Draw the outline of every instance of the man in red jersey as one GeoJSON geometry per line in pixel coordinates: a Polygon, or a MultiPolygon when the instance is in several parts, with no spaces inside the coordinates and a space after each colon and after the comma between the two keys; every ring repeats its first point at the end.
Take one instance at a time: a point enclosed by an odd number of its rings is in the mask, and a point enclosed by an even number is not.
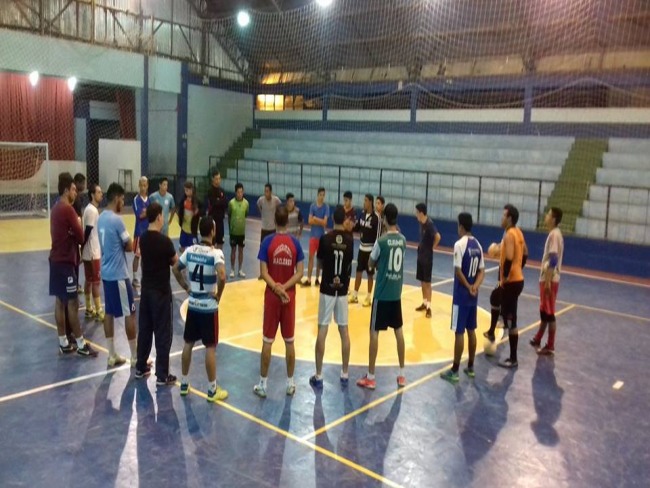
{"type": "Polygon", "coordinates": [[[295,392],[295,385],[293,375],[295,364],[294,332],[295,328],[295,286],[303,276],[304,256],[300,243],[296,237],[287,233],[288,212],[285,206],[278,206],[275,211],[276,233],[267,236],[262,242],[258,256],[260,263],[260,275],[267,285],[265,290],[264,303],[263,346],[261,356],[260,381],[253,388],[254,393],[260,397],[265,398],[268,372],[270,363],[272,346],[279,325],[286,349],[287,379],[286,395],[292,396],[295,392]]]}

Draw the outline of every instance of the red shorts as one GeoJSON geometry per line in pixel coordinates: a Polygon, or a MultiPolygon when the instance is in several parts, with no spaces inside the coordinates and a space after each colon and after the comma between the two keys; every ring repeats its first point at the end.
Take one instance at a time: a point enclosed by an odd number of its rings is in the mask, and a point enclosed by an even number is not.
{"type": "Polygon", "coordinates": [[[133,240],[133,248],[134,256],[139,258],[141,257],[139,243],[140,237],[134,237],[133,240]]]}
{"type": "Polygon", "coordinates": [[[285,342],[293,342],[294,338],[295,324],[295,291],[289,292],[290,300],[289,304],[283,304],[280,298],[267,287],[265,294],[264,310],[263,333],[263,341],[269,343],[273,343],[279,326],[280,326],[282,336],[285,342]]]}
{"type": "Polygon", "coordinates": [[[101,276],[100,272],[101,266],[101,260],[97,259],[93,259],[92,261],[83,261],[85,277],[85,280],[87,283],[96,284],[101,282],[101,276]]]}
{"type": "Polygon", "coordinates": [[[319,247],[320,238],[311,237],[309,240],[309,254],[310,256],[315,255],[317,254],[319,247]]]}
{"type": "Polygon", "coordinates": [[[540,311],[548,315],[555,315],[555,309],[556,299],[558,292],[559,286],[559,282],[552,282],[550,291],[546,290],[544,282],[540,282],[540,311]]]}

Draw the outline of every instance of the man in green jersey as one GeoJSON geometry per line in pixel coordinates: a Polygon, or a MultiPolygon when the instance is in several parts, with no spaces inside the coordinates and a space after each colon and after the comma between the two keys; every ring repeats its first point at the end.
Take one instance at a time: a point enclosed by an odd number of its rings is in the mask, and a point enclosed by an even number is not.
{"type": "Polygon", "coordinates": [[[369,266],[376,269],[376,282],[372,307],[370,329],[369,365],[368,373],[356,382],[358,386],[370,389],[375,389],[375,364],[378,351],[378,339],[379,331],[385,330],[389,327],[393,328],[396,339],[400,371],[397,380],[398,387],[404,387],[406,383],[404,372],[405,344],[402,328],[403,322],[402,318],[401,299],[403,280],[403,263],[406,247],[406,239],[397,229],[397,222],[398,210],[394,204],[390,203],[384,207],[384,217],[388,227],[387,232],[376,241],[372,250],[369,261],[369,266]]]}
{"type": "Polygon", "coordinates": [[[228,205],[228,216],[230,240],[231,252],[231,270],[229,275],[230,279],[235,277],[235,260],[236,248],[239,248],[238,263],[238,273],[239,277],[244,278],[245,274],[242,269],[243,259],[243,252],[245,245],[245,238],[246,220],[249,210],[249,203],[244,197],[244,185],[238,182],[235,186],[235,197],[231,199],[228,205]]]}

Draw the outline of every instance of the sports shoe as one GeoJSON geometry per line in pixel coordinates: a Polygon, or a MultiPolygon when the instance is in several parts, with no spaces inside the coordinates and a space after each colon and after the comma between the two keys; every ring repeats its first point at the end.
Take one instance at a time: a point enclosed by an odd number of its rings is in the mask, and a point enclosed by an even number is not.
{"type": "Polygon", "coordinates": [[[340,383],[342,387],[347,387],[349,383],[349,377],[346,377],[340,376],[340,383]]]}
{"type": "Polygon", "coordinates": [[[362,305],[364,306],[362,307],[370,307],[372,303],[370,296],[366,296],[362,305]]]}
{"type": "Polygon", "coordinates": [[[538,350],[537,349],[537,354],[540,355],[549,356],[553,356],[554,354],[554,349],[549,348],[548,344],[542,348],[538,350]]]}
{"type": "Polygon", "coordinates": [[[136,278],[135,277],[132,281],[132,287],[135,288],[140,288],[140,281],[136,278]]]}
{"type": "Polygon", "coordinates": [[[59,350],[60,354],[69,354],[74,352],[76,350],[75,349],[70,342],[65,346],[63,346],[59,345],[59,350]]]}
{"type": "Polygon", "coordinates": [[[98,322],[103,322],[105,317],[105,313],[103,309],[101,309],[96,312],[95,319],[98,322]]]}
{"type": "Polygon", "coordinates": [[[84,294],[84,290],[83,287],[79,286],[78,285],[77,292],[78,294],[82,295],[84,294]]]}
{"type": "Polygon", "coordinates": [[[357,386],[372,390],[374,390],[376,386],[376,382],[375,379],[369,379],[366,374],[356,382],[357,386]]]}
{"type": "Polygon", "coordinates": [[[259,384],[255,384],[257,385],[254,385],[253,390],[256,395],[261,398],[266,398],[267,394],[265,388],[259,384]]]}
{"type": "Polygon", "coordinates": [[[77,348],[76,353],[82,356],[89,357],[97,357],[98,353],[96,350],[91,347],[89,343],[86,342],[83,348],[77,348]]]}
{"type": "MultiPolygon", "coordinates": [[[[135,368],[137,364],[137,357],[132,357],[131,359],[130,357],[130,362],[131,368],[135,368]]],[[[146,366],[150,368],[153,364],[153,360],[149,358],[148,358],[146,362],[146,366]]]]}
{"type": "Polygon", "coordinates": [[[354,304],[358,303],[358,296],[353,294],[352,294],[348,296],[348,303],[350,304],[354,304]]]}
{"type": "Polygon", "coordinates": [[[190,384],[188,383],[181,383],[180,390],[180,395],[183,396],[187,396],[189,392],[190,386],[190,384]]]}
{"type": "MultiPolygon", "coordinates": [[[[168,374],[166,378],[157,378],[156,383],[157,386],[171,386],[176,384],[177,378],[176,376],[169,374],[168,374]]],[[[146,369],[150,370],[150,367],[146,369]]]]}
{"type": "Polygon", "coordinates": [[[490,335],[489,332],[484,332],[483,335],[485,338],[492,342],[495,342],[495,337],[494,335],[490,335]]]}
{"type": "Polygon", "coordinates": [[[509,358],[508,358],[504,360],[499,362],[498,365],[501,367],[511,369],[511,368],[515,368],[519,365],[517,361],[513,361],[509,358]]]}
{"type": "Polygon", "coordinates": [[[312,285],[310,280],[306,279],[302,281],[301,284],[302,287],[310,287],[312,285]]]}
{"type": "Polygon", "coordinates": [[[416,311],[425,311],[427,308],[426,304],[423,303],[414,310],[416,311]]]}
{"type": "Polygon", "coordinates": [[[540,347],[541,345],[541,341],[537,340],[534,338],[529,341],[529,344],[534,347],[540,347]]]}
{"type": "Polygon", "coordinates": [[[455,384],[459,382],[459,377],[458,373],[453,371],[454,370],[449,369],[440,375],[440,378],[450,383],[455,384]]]}
{"type": "Polygon", "coordinates": [[[151,372],[151,368],[147,367],[144,371],[136,370],[134,376],[136,379],[140,379],[145,378],[150,376],[151,372]]]}
{"type": "Polygon", "coordinates": [[[428,308],[427,307],[425,317],[427,318],[431,318],[432,315],[431,310],[432,309],[428,308]]]}
{"type": "Polygon", "coordinates": [[[405,376],[400,375],[398,376],[397,377],[397,384],[399,388],[401,388],[405,387],[407,382],[405,376]]]}
{"type": "Polygon", "coordinates": [[[235,273],[234,270],[230,270],[232,271],[229,274],[229,278],[233,278],[235,277],[235,273]]]}
{"type": "Polygon", "coordinates": [[[110,368],[120,366],[126,363],[126,358],[123,357],[118,354],[113,355],[109,357],[107,361],[107,366],[110,368]]]}
{"type": "Polygon", "coordinates": [[[295,393],[296,388],[295,384],[291,384],[287,386],[286,391],[286,395],[289,396],[293,396],[295,393]]]}
{"type": "Polygon", "coordinates": [[[470,378],[475,378],[475,372],[473,368],[468,368],[470,367],[466,368],[462,371],[470,378]]]}
{"type": "Polygon", "coordinates": [[[241,278],[245,278],[246,276],[246,274],[241,270],[239,270],[238,275],[241,278]]]}
{"type": "Polygon", "coordinates": [[[322,389],[323,387],[323,378],[319,379],[314,375],[309,378],[309,383],[313,388],[322,389]]]}
{"type": "Polygon", "coordinates": [[[77,348],[76,338],[71,334],[67,336],[67,337],[69,345],[74,349],[72,350],[76,350],[77,348]]]}
{"type": "Polygon", "coordinates": [[[316,279],[315,282],[315,286],[319,286],[320,284],[320,283],[319,279],[316,279]]]}
{"type": "Polygon", "coordinates": [[[207,396],[207,402],[213,403],[227,399],[228,395],[228,392],[217,385],[216,389],[213,391],[208,389],[207,396]]]}
{"type": "Polygon", "coordinates": [[[85,314],[85,318],[93,318],[97,315],[96,314],[95,310],[91,308],[92,309],[86,309],[85,314]]]}

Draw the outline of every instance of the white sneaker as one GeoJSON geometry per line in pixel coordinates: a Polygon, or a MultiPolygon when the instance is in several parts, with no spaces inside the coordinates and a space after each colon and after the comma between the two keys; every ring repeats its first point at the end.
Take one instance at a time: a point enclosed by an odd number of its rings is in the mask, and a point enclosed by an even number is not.
{"type": "Polygon", "coordinates": [[[107,362],[107,366],[110,368],[120,366],[126,363],[126,358],[123,357],[116,353],[112,356],[109,356],[107,362]]]}
{"type": "Polygon", "coordinates": [[[230,270],[232,271],[229,274],[229,278],[233,278],[235,277],[235,273],[234,270],[230,270]]]}
{"type": "Polygon", "coordinates": [[[370,307],[372,303],[369,295],[368,294],[365,298],[363,303],[363,307],[370,307]]]}
{"type": "Polygon", "coordinates": [[[295,384],[289,384],[291,385],[287,385],[286,392],[287,395],[289,396],[293,396],[295,393],[296,388],[295,384]]]}
{"type": "Polygon", "coordinates": [[[239,277],[244,278],[246,277],[246,275],[241,269],[238,274],[239,277]]]}

